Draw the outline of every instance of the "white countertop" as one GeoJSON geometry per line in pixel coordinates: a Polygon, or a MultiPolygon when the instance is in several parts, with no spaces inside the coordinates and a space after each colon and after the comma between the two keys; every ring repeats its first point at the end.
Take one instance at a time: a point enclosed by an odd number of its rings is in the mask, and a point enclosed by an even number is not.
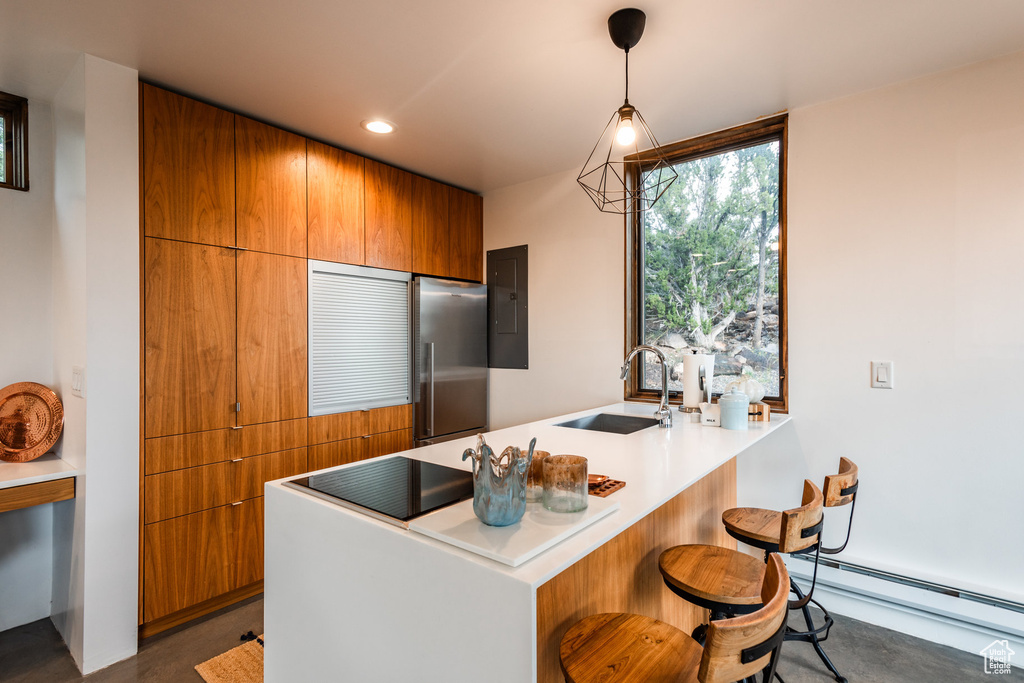
{"type": "Polygon", "coordinates": [[[9,488],[51,480],[76,476],[79,472],[66,462],[53,453],[48,453],[26,463],[12,463],[0,461],[0,489],[9,488]]]}
{"type": "MultiPolygon", "coordinates": [[[[619,403],[486,433],[487,443],[499,454],[508,445],[527,446],[532,436],[537,438],[537,449],[556,454],[574,454],[588,457],[588,472],[626,481],[626,486],[608,497],[620,504],[619,509],[516,568],[510,567],[409,530],[401,529],[284,486],[281,479],[266,485],[305,499],[307,505],[328,506],[338,515],[356,515],[379,528],[380,533],[404,536],[406,542],[429,544],[466,560],[536,587],[608,541],[750,446],[789,421],[786,415],[773,414],[770,423],[750,422],[747,431],[731,431],[690,422],[687,416],[673,409],[674,426],[668,430],[655,426],[627,435],[623,435],[553,426],[560,422],[601,412],[651,416],[657,406],[645,403],[619,403]]],[[[461,461],[462,451],[475,445],[474,436],[394,454],[468,470],[471,463],[461,461]]]]}

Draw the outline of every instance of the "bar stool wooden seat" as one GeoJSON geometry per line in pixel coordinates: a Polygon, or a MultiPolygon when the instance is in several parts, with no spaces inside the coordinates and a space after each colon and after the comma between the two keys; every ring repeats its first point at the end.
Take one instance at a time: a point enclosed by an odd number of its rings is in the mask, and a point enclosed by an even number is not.
{"type": "MultiPolygon", "coordinates": [[[[675,594],[691,603],[710,610],[709,621],[753,612],[761,606],[760,591],[767,556],[762,560],[732,549],[706,545],[683,545],[670,548],[659,557],[659,568],[666,585],[675,594]]],[[[782,512],[774,512],[776,527],[780,530],[775,537],[765,540],[765,545],[779,550],[781,541],[782,552],[799,552],[817,542],[822,518],[822,493],[811,481],[805,479],[803,503],[800,507],[782,512]],[[780,532],[784,523],[787,533],[780,532]]],[[[702,641],[707,628],[705,624],[696,628],[691,635],[695,640],[702,641]]]]}
{"type": "Polygon", "coordinates": [[[841,675],[821,646],[835,621],[827,611],[813,596],[820,554],[835,554],[844,550],[849,540],[858,485],[858,468],[851,460],[842,457],[838,474],[825,476],[825,495],[811,482],[805,479],[804,492],[804,503],[817,498],[817,527],[796,528],[813,519],[813,516],[794,526],[792,515],[796,510],[781,512],[757,508],[736,508],[725,511],[722,517],[727,532],[739,541],[764,550],[767,558],[770,553],[806,554],[814,551],[814,566],[810,588],[805,596],[796,583],[792,582],[792,590],[797,599],[790,602],[790,609],[800,609],[808,626],[803,632],[791,629],[786,633],[786,640],[799,640],[811,643],[822,661],[839,683],[845,683],[847,679],[841,675]],[[851,510],[845,540],[841,546],[834,548],[823,547],[819,538],[823,522],[822,507],[835,507],[851,504],[851,510]],[[822,611],[824,617],[822,626],[815,626],[808,606],[813,603],[822,611]]]}
{"type": "Polygon", "coordinates": [[[760,587],[763,581],[765,564],[762,560],[734,550],[717,546],[703,545],[682,545],[670,548],[662,553],[659,559],[659,569],[666,584],[675,594],[692,603],[710,610],[713,619],[753,612],[761,607],[760,587]]]}
{"type": "Polygon", "coordinates": [[[764,683],[773,677],[786,625],[789,578],[783,561],[776,555],[769,559],[760,588],[761,609],[737,618],[711,622],[704,647],[670,624],[638,615],[624,614],[599,614],[588,617],[571,626],[560,643],[560,661],[565,680],[570,683],[651,683],[670,682],[730,683],[750,678],[762,671],[764,683]]]}

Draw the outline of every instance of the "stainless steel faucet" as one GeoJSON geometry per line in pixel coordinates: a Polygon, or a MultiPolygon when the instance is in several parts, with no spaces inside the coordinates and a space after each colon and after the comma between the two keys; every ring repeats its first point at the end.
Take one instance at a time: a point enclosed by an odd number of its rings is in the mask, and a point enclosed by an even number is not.
{"type": "Polygon", "coordinates": [[[636,355],[643,351],[653,352],[659,359],[662,369],[662,390],[660,404],[655,416],[659,419],[659,428],[672,428],[672,414],[668,404],[668,382],[669,372],[665,355],[660,349],[649,345],[639,345],[629,352],[621,369],[620,379],[625,380],[628,376],[631,362],[636,355]]]}

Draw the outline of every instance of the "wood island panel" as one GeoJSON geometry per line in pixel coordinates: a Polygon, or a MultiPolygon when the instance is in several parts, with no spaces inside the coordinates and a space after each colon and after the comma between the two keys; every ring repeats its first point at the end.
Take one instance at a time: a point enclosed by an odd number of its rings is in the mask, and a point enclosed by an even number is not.
{"type": "Polygon", "coordinates": [[[145,238],[145,356],[145,437],[154,437],[231,427],[235,419],[235,252],[228,249],[153,238],[145,238]]]}
{"type": "Polygon", "coordinates": [[[736,459],[732,459],[644,518],[539,587],[537,591],[537,683],[561,683],[563,679],[559,663],[559,644],[564,633],[575,623],[586,616],[607,612],[623,612],[639,614],[666,622],[689,633],[705,618],[706,611],[688,603],[675,595],[665,586],[658,567],[660,553],[673,546],[688,543],[703,543],[735,548],[737,544],[725,531],[721,523],[721,512],[736,505],[736,459]]]}
{"type": "Polygon", "coordinates": [[[360,265],[364,263],[364,161],[362,157],[311,140],[307,142],[308,208],[308,258],[360,265]]]}
{"type": "Polygon", "coordinates": [[[233,246],[235,242],[235,193],[234,114],[147,84],[142,84],[142,178],[144,235],[221,246],[233,246]]]}
{"type": "Polygon", "coordinates": [[[238,256],[238,343],[237,356],[238,378],[239,424],[246,425],[301,418],[307,415],[307,267],[304,259],[254,252],[240,252],[238,256]]]}
{"type": "Polygon", "coordinates": [[[235,116],[236,187],[236,245],[252,250],[305,258],[307,254],[306,173],[306,139],[300,136],[241,116],[235,116]]]}

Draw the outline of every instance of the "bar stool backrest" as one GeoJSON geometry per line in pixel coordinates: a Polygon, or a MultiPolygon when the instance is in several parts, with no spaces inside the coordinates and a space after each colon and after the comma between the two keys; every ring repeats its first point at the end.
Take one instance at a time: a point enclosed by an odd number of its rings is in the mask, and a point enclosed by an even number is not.
{"type": "Polygon", "coordinates": [[[858,486],[858,466],[846,457],[841,457],[839,470],[838,474],[826,476],[824,482],[824,494],[825,498],[824,505],[828,507],[838,507],[853,502],[858,486]]]}
{"type": "Polygon", "coordinates": [[[805,480],[801,507],[782,512],[779,545],[779,553],[794,553],[811,547],[818,543],[822,525],[823,511],[823,495],[820,489],[811,480],[805,480]]]}
{"type": "Polygon", "coordinates": [[[716,620],[710,623],[698,673],[698,680],[702,683],[729,683],[746,679],[771,666],[764,679],[770,681],[774,672],[778,651],[786,631],[787,606],[790,583],[788,573],[780,555],[772,553],[769,558],[761,591],[761,596],[764,606],[756,612],[735,618],[716,620]]]}

